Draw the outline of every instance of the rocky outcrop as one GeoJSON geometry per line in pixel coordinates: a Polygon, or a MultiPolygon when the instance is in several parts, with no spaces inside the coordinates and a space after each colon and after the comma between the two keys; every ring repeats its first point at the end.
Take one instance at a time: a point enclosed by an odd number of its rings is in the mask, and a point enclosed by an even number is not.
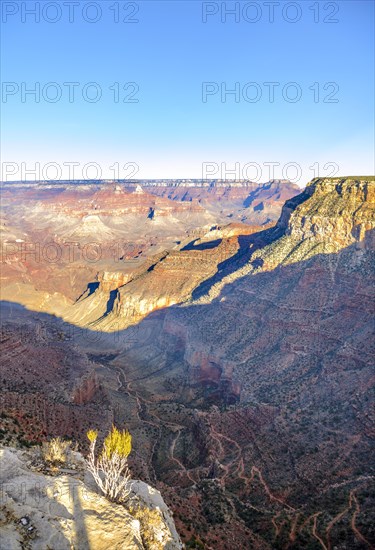
{"type": "Polygon", "coordinates": [[[98,274],[98,280],[100,284],[100,287],[103,292],[109,292],[115,290],[124,285],[128,283],[134,276],[130,273],[125,273],[117,271],[118,272],[109,272],[105,271],[98,274]]]}
{"type": "Polygon", "coordinates": [[[141,277],[134,280],[120,289],[116,314],[118,320],[121,324],[128,319],[128,324],[133,318],[137,320],[151,312],[177,303],[184,302],[191,294],[194,288],[201,282],[216,272],[219,263],[236,252],[238,244],[236,239],[230,239],[218,243],[216,247],[199,250],[199,247],[177,252],[172,251],[153,266],[141,277]]]}
{"type": "Polygon", "coordinates": [[[375,227],[374,213],[375,207],[375,181],[363,179],[359,180],[347,178],[345,179],[316,179],[309,184],[301,196],[286,202],[284,209],[290,211],[289,215],[283,211],[279,226],[286,229],[286,234],[296,239],[303,240],[313,238],[320,241],[332,242],[333,245],[341,247],[348,246],[354,242],[363,240],[365,232],[375,227]]]}
{"type": "Polygon", "coordinates": [[[208,302],[219,296],[223,287],[246,275],[272,270],[279,266],[306,260],[320,254],[334,254],[353,244],[360,249],[373,248],[373,239],[372,230],[375,226],[375,178],[337,178],[313,179],[302,193],[286,201],[276,226],[268,231],[259,234],[260,245],[252,246],[246,265],[239,269],[234,265],[230,273],[210,288],[206,297],[202,297],[201,301],[208,302]]]}
{"type": "MultiPolygon", "coordinates": [[[[150,313],[185,301],[190,298],[195,288],[215,274],[220,264],[236,254],[239,244],[237,235],[208,242],[204,239],[195,240],[179,250],[165,251],[149,258],[142,266],[127,272],[120,271],[99,273],[97,277],[99,283],[94,292],[86,291],[73,307],[65,310],[64,318],[81,326],[90,326],[98,330],[109,332],[117,331],[138,322],[150,313]]],[[[236,228],[227,231],[236,234],[236,228]]],[[[213,231],[214,235],[219,231],[213,231]]]]}
{"type": "Polygon", "coordinates": [[[72,393],[72,399],[73,403],[80,405],[92,402],[96,394],[100,389],[100,382],[95,372],[91,372],[91,373],[82,378],[77,381],[72,393]]]}
{"type": "Polygon", "coordinates": [[[370,178],[357,179],[353,178],[329,178],[312,180],[301,194],[286,202],[279,221],[276,227],[271,244],[253,255],[253,260],[261,261],[263,270],[272,269],[278,265],[284,265],[307,259],[321,253],[335,253],[353,244],[361,248],[368,246],[369,242],[365,234],[375,228],[375,180],[370,178]]]}
{"type": "MultiPolygon", "coordinates": [[[[97,493],[92,480],[73,471],[53,477],[32,470],[30,466],[30,456],[32,452],[24,453],[11,448],[0,448],[0,479],[2,491],[1,496],[0,523],[1,532],[0,545],[1,550],[10,550],[53,548],[67,550],[74,548],[97,550],[105,550],[109,548],[119,550],[177,550],[182,548],[171,513],[165,504],[159,492],[141,481],[135,481],[132,486],[132,492],[127,503],[123,505],[113,504],[97,493]],[[136,507],[137,513],[131,513],[136,507]]],[[[82,458],[75,452],[75,458],[78,463],[82,463],[82,458]]]]}

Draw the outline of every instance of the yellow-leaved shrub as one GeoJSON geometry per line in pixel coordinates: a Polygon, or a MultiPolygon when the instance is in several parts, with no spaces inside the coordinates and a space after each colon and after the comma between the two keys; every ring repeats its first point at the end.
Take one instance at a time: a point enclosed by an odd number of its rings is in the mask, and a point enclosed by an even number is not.
{"type": "Polygon", "coordinates": [[[103,493],[109,500],[117,502],[123,502],[128,496],[131,490],[130,483],[130,474],[127,460],[131,450],[131,434],[126,430],[121,431],[113,425],[111,430],[105,439],[101,450],[96,457],[95,449],[98,436],[98,432],[94,430],[88,430],[87,435],[90,442],[90,450],[87,458],[86,463],[97,484],[103,493]]]}

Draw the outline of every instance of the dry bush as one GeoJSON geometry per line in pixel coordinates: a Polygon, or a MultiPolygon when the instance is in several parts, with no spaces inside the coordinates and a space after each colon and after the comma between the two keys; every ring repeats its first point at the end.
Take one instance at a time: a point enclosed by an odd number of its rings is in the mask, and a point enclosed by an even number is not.
{"type": "Polygon", "coordinates": [[[170,540],[170,535],[165,526],[165,521],[162,512],[158,509],[151,509],[139,503],[129,506],[129,511],[134,518],[138,519],[140,523],[142,543],[147,550],[162,550],[166,548],[166,538],[170,540]],[[163,531],[163,526],[164,528],[164,534],[163,531]]]}
{"type": "Polygon", "coordinates": [[[90,442],[90,450],[86,462],[88,468],[102,492],[111,502],[124,502],[129,495],[131,489],[130,484],[130,475],[127,458],[131,451],[131,434],[127,431],[119,431],[114,425],[111,431],[104,440],[103,446],[98,456],[95,456],[95,449],[98,435],[97,431],[91,430],[86,434],[90,442]]]}
{"type": "Polygon", "coordinates": [[[71,445],[71,442],[62,440],[59,436],[43,443],[41,449],[42,457],[45,463],[55,465],[61,465],[66,463],[67,461],[71,445]]]}

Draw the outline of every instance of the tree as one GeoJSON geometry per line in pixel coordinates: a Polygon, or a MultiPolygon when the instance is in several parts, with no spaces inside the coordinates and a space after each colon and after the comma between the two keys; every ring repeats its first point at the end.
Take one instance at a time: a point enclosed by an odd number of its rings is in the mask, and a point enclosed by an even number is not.
{"type": "Polygon", "coordinates": [[[127,498],[131,490],[130,477],[130,472],[128,466],[128,456],[131,451],[131,434],[126,430],[121,431],[112,425],[112,429],[105,439],[101,450],[97,457],[95,451],[98,434],[96,430],[88,430],[87,435],[90,442],[90,450],[87,458],[86,463],[97,484],[105,496],[112,502],[122,502],[127,498]]]}

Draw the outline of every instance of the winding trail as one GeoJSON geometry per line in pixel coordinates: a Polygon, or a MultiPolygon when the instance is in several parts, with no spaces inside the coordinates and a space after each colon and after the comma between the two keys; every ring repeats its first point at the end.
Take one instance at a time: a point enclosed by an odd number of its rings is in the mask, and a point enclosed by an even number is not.
{"type": "Polygon", "coordinates": [[[229,474],[230,468],[235,465],[234,471],[238,473],[240,478],[245,481],[246,486],[253,482],[256,474],[270,500],[280,503],[284,507],[291,511],[295,512],[295,509],[280,498],[275,496],[271,491],[264,479],[261,470],[257,467],[252,465],[251,472],[251,477],[244,476],[244,460],[242,454],[242,450],[238,442],[220,433],[211,425],[211,432],[214,438],[218,443],[222,454],[224,454],[224,448],[220,440],[221,439],[225,440],[235,447],[237,453],[227,465],[220,463],[225,472],[223,477],[219,480],[224,484],[226,479],[229,474]]]}
{"type": "Polygon", "coordinates": [[[170,448],[170,454],[171,458],[181,469],[186,475],[189,480],[194,484],[197,482],[193,479],[193,478],[190,473],[186,468],[181,462],[179,459],[174,456],[174,452],[176,444],[179,438],[181,433],[181,429],[179,429],[175,438],[174,438],[170,448]]]}
{"type": "MultiPolygon", "coordinates": [[[[275,530],[275,537],[279,536],[285,520],[278,524],[277,521],[283,511],[292,515],[290,519],[291,525],[289,535],[289,541],[294,542],[299,531],[313,519],[313,523],[311,532],[313,536],[320,544],[323,550],[332,550],[332,545],[330,539],[330,533],[335,524],[347,514],[352,513],[350,521],[350,526],[356,538],[366,545],[370,550],[375,550],[375,548],[362,534],[356,526],[356,520],[360,512],[360,506],[354,489],[350,490],[348,506],[328,523],[325,532],[326,543],[318,531],[318,518],[322,515],[323,511],[318,511],[307,518],[298,529],[298,522],[301,512],[294,508],[279,497],[275,496],[264,479],[261,470],[257,467],[253,465],[251,469],[251,473],[250,477],[246,476],[244,472],[244,459],[242,455],[242,450],[237,441],[217,431],[213,425],[210,425],[212,438],[217,444],[219,456],[218,461],[224,473],[220,478],[221,485],[225,487],[225,483],[230,473],[237,474],[237,477],[245,482],[246,487],[253,482],[256,476],[257,476],[262,486],[270,501],[278,503],[283,507],[282,511],[278,511],[271,519],[272,524],[275,530]],[[228,441],[235,450],[235,455],[228,463],[224,464],[220,461],[228,456],[224,448],[222,441],[228,441]]],[[[373,476],[363,476],[358,479],[363,480],[371,479],[373,476]]],[[[338,487],[347,484],[348,482],[336,484],[338,487]]]]}
{"type": "Polygon", "coordinates": [[[318,540],[324,550],[328,550],[328,548],[321,537],[318,535],[317,528],[317,523],[319,515],[323,514],[322,513],[321,511],[319,512],[317,512],[311,516],[313,519],[313,524],[312,533],[315,539],[316,538],[318,540]]]}
{"type": "Polygon", "coordinates": [[[136,401],[137,407],[137,417],[140,423],[147,424],[151,426],[157,430],[158,434],[153,443],[150,454],[150,465],[154,472],[155,480],[157,477],[154,469],[152,466],[152,457],[154,456],[156,447],[161,440],[162,430],[163,427],[168,427],[176,433],[176,437],[174,437],[169,450],[171,460],[176,463],[181,471],[193,485],[195,485],[196,481],[192,476],[190,472],[175,455],[175,448],[178,440],[184,427],[175,423],[162,420],[154,412],[150,411],[149,406],[153,406],[154,403],[139,395],[139,393],[131,387],[132,382],[126,380],[125,374],[122,369],[116,366],[116,370],[118,382],[118,387],[117,391],[126,393],[130,398],[136,401]],[[155,422],[145,418],[150,416],[155,419],[155,422]]]}
{"type": "Polygon", "coordinates": [[[357,498],[355,494],[355,490],[353,489],[349,492],[349,497],[348,506],[344,510],[335,516],[327,526],[326,530],[327,546],[327,550],[332,550],[332,544],[330,539],[330,535],[331,531],[335,524],[339,522],[344,516],[352,512],[350,521],[350,525],[354,533],[357,538],[371,549],[374,549],[374,547],[361,533],[356,526],[356,519],[360,512],[360,506],[357,498]]]}
{"type": "Polygon", "coordinates": [[[356,520],[357,517],[360,512],[360,506],[358,502],[357,498],[353,490],[350,491],[349,501],[349,505],[351,508],[353,501],[355,505],[355,509],[351,519],[351,526],[354,533],[357,537],[360,540],[370,548],[372,549],[375,547],[369,543],[366,538],[362,535],[358,529],[355,524],[356,520]]]}
{"type": "MultiPolygon", "coordinates": [[[[350,525],[355,537],[371,550],[375,550],[374,546],[365,538],[356,525],[357,518],[360,513],[360,505],[353,488],[350,492],[347,507],[335,516],[327,525],[324,532],[324,536],[319,533],[318,521],[323,511],[316,512],[308,517],[302,524],[298,526],[298,521],[301,516],[302,512],[298,510],[273,493],[264,478],[261,469],[254,465],[251,468],[250,476],[245,475],[245,468],[242,448],[237,441],[218,431],[210,421],[210,432],[212,440],[216,443],[217,453],[216,459],[220,466],[222,473],[218,479],[221,486],[225,489],[229,476],[236,477],[244,482],[245,490],[257,478],[265,492],[270,502],[276,503],[283,508],[272,515],[271,522],[275,531],[275,539],[279,536],[284,525],[289,519],[290,523],[289,540],[294,543],[298,534],[312,522],[311,534],[319,543],[323,550],[332,550],[331,532],[335,525],[346,516],[351,514],[350,525]],[[288,518],[278,521],[283,512],[287,514],[288,518]]],[[[152,465],[152,458],[155,454],[155,450],[162,437],[162,427],[168,427],[175,433],[169,448],[170,460],[175,463],[178,468],[178,473],[185,475],[187,480],[193,485],[197,483],[192,474],[175,454],[175,450],[185,426],[176,423],[163,420],[149,409],[156,404],[141,396],[138,391],[132,388],[132,382],[126,380],[124,371],[120,367],[115,367],[117,376],[118,386],[117,391],[125,393],[136,402],[136,412],[139,422],[150,426],[157,431],[157,436],[154,441],[150,453],[150,464],[156,481],[156,473],[152,465]]],[[[354,481],[353,480],[335,484],[332,488],[338,487],[354,481]]],[[[372,476],[361,476],[356,481],[363,481],[372,478],[372,476]]],[[[262,511],[249,504],[247,505],[261,513],[262,511]]],[[[233,503],[229,497],[232,507],[233,503]]]]}

